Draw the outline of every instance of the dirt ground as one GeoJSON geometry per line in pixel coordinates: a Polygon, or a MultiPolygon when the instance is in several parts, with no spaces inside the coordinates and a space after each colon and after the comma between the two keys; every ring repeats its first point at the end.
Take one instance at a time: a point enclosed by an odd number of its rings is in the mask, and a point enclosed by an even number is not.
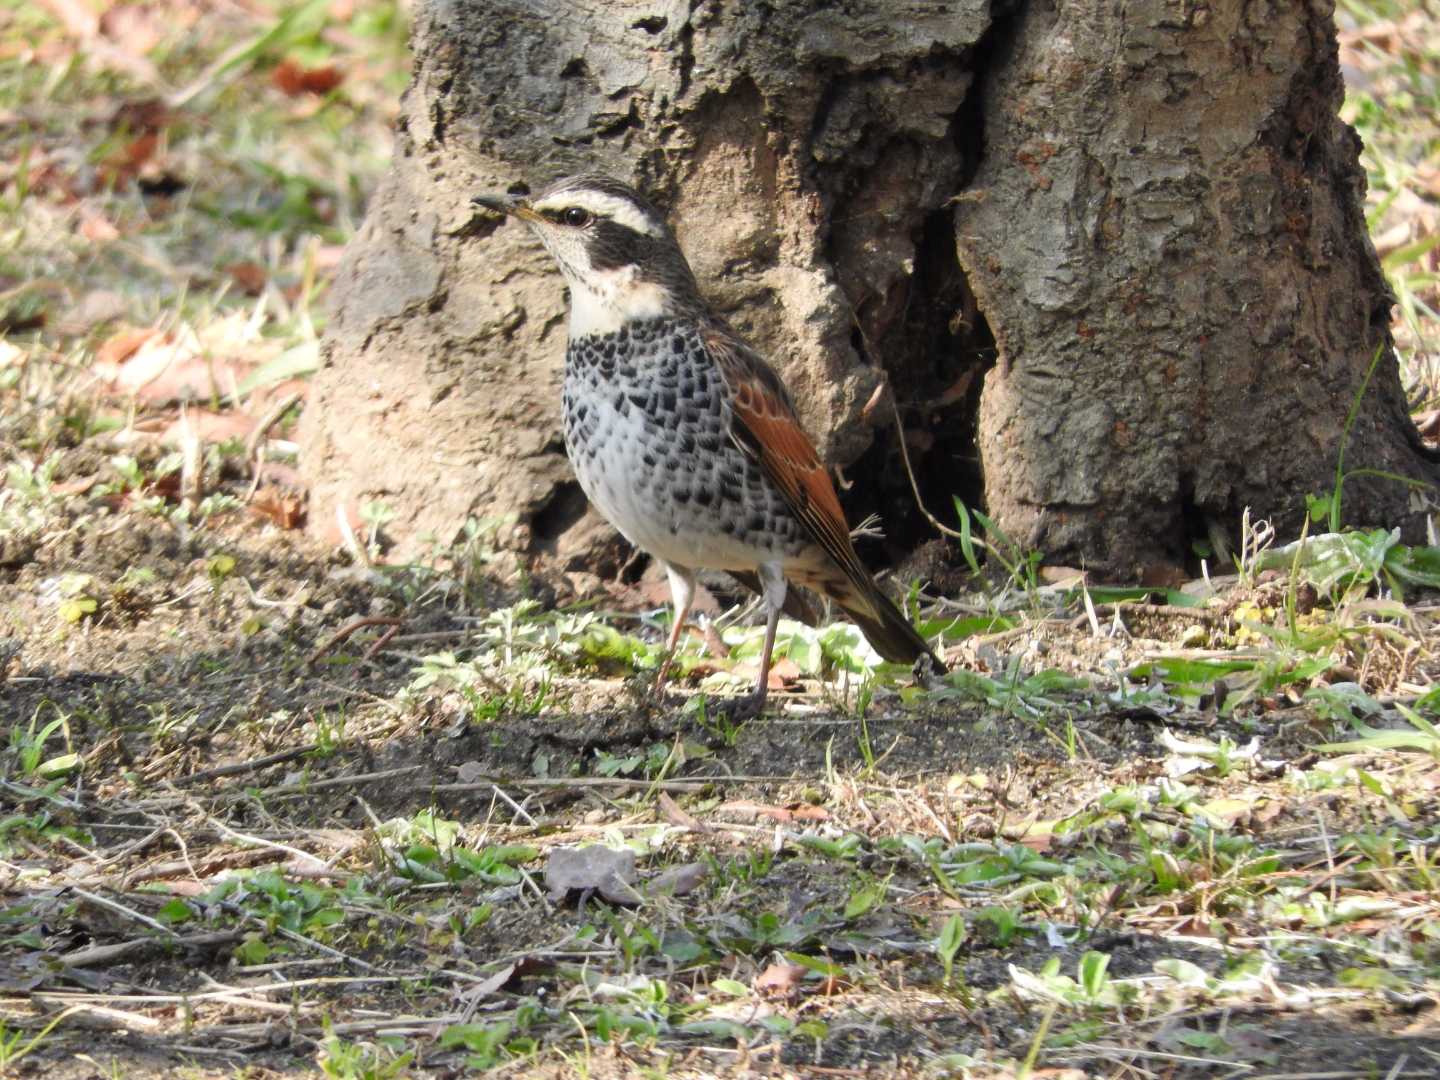
{"type": "MultiPolygon", "coordinates": [[[[1378,1080],[1440,1076],[1440,643],[1435,592],[1398,585],[1381,534],[1354,533],[1350,564],[1211,560],[1227,577],[1136,598],[970,572],[952,545],[937,539],[892,580],[936,583],[921,607],[943,630],[950,675],[921,687],[900,671],[861,672],[853,651],[801,636],[763,718],[735,726],[707,707],[754,675],[697,636],[692,669],[661,701],[650,694],[663,601],[626,578],[599,602],[557,610],[558,580],[489,549],[483,523],[464,545],[393,566],[368,541],[385,508],[332,548],[302,538],[294,439],[336,269],[384,169],[409,68],[406,3],[0,0],[0,928],[0,1078],[425,1077],[883,1077],[1378,1080]],[[198,448],[205,467],[189,475],[176,459],[198,448]]],[[[1440,440],[1436,16],[1426,4],[1342,4],[1345,116],[1364,141],[1374,244],[1396,296],[1394,333],[1420,436],[1440,440]]]]}
{"type": "MultiPolygon", "coordinates": [[[[480,616],[514,598],[495,587],[461,590],[440,571],[364,569],[243,511],[194,530],[83,494],[53,504],[47,533],[4,551],[5,715],[13,732],[64,719],[48,747],[79,754],[84,772],[48,788],[10,768],[2,888],[9,933],[0,950],[9,1032],[28,1036],[64,1017],[8,1069],[15,1076],[260,1076],[326,1067],[332,1075],[453,1075],[481,1065],[523,1075],[570,1075],[583,1054],[590,1075],[1009,1075],[1040,1038],[1049,1075],[1432,1076],[1440,1073],[1434,966],[1392,968],[1367,992],[1347,972],[1398,932],[1435,965],[1434,896],[1409,892],[1356,936],[1310,930],[1201,871],[1171,895],[1146,894],[1141,874],[1117,873],[1101,895],[1072,880],[1078,867],[1146,861],[1137,832],[1119,818],[1063,833],[1046,827],[1167,776],[1168,738],[1262,742],[1264,755],[1227,776],[1199,779],[1208,796],[1243,798],[1226,836],[1263,843],[1296,896],[1334,887],[1338,837],[1379,825],[1434,841],[1436,762],[1366,759],[1374,771],[1408,779],[1403,814],[1356,786],[1314,796],[1294,786],[1329,727],[1284,694],[1242,715],[1085,698],[1031,715],[937,692],[903,703],[895,689],[879,689],[862,723],[834,686],[792,686],[762,719],[733,730],[702,724],[682,705],[690,687],[656,702],[639,676],[558,673],[538,711],[517,699],[478,720],[474,700],[439,686],[413,688],[419,659],[442,648],[464,656],[480,616]],[[590,891],[552,896],[537,885],[545,852],[580,844],[629,840],[645,852],[643,880],[665,868],[698,867],[699,885],[626,908],[590,891]],[[458,823],[469,843],[534,845],[520,883],[415,878],[381,825],[426,814],[458,823]],[[218,880],[265,867],[329,891],[342,914],[321,932],[213,896],[218,880]],[[975,843],[1046,861],[1013,892],[984,880],[940,886],[914,852],[975,843]],[[1108,978],[1138,981],[1118,1003],[1078,1005],[1028,996],[1015,976],[1056,960],[1068,976],[1090,951],[1109,955],[1108,978]],[[479,1060],[438,1040],[447,1027],[515,1016],[527,1008],[536,1048],[479,1060]],[[1214,978],[1253,960],[1258,976],[1243,992],[1156,991],[1159,960],[1185,961],[1214,978]],[[622,988],[645,978],[706,1005],[688,1025],[636,1005],[622,988]],[[611,996],[654,1027],[626,1039],[564,1021],[611,996]],[[940,923],[959,912],[970,922],[948,981],[933,943],[940,923]],[[61,583],[81,577],[97,608],[72,623],[61,615],[61,583]],[[1007,896],[1025,929],[1008,937],[974,915],[1007,896]],[[881,881],[884,901],[856,918],[843,915],[860,890],[881,881]],[[724,978],[758,990],[717,1005],[712,987],[724,978]],[[388,642],[384,622],[335,636],[357,617],[403,620],[388,642]],[[262,962],[241,962],[236,949],[254,937],[268,942],[262,962]],[[160,921],[176,898],[196,905],[183,926],[160,921]],[[325,1049],[327,1037],[366,1057],[358,1065],[325,1049]],[[799,954],[815,966],[802,977],[781,970],[799,954]],[[650,765],[606,774],[631,754],[650,765]],[[466,913],[484,906],[486,918],[461,930],[466,913]]],[[[948,655],[973,670],[1129,665],[1165,643],[1158,638],[1097,636],[1069,614],[960,644],[948,655]]],[[[1180,851],[1195,819],[1156,805],[1144,815],[1180,851]]],[[[1163,636],[1190,617],[1137,606],[1126,623],[1163,636]]],[[[74,480],[96,461],[80,448],[55,482],[74,480]]]]}

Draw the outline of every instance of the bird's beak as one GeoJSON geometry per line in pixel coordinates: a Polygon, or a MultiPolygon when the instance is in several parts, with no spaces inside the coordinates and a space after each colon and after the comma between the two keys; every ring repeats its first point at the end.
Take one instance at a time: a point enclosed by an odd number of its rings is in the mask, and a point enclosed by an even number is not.
{"type": "Polygon", "coordinates": [[[473,204],[495,212],[529,221],[543,220],[530,209],[525,197],[507,195],[478,195],[471,200],[473,204]]]}

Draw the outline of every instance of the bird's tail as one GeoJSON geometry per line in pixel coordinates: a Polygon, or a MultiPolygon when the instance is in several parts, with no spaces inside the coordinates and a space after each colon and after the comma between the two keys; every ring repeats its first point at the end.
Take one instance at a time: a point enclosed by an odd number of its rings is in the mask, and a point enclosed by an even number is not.
{"type": "Polygon", "coordinates": [[[884,659],[894,663],[912,664],[923,656],[928,656],[937,671],[945,671],[943,663],[937,658],[927,642],[897,607],[873,581],[859,583],[847,580],[844,588],[829,590],[831,596],[858,625],[869,642],[884,659]]]}

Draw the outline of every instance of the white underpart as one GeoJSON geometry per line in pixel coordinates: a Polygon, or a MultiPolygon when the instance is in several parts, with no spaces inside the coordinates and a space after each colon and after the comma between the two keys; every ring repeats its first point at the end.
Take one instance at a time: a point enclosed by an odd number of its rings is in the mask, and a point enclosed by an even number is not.
{"type": "Polygon", "coordinates": [[[587,270],[582,278],[567,271],[565,276],[570,289],[570,312],[569,333],[572,338],[615,333],[623,326],[635,320],[659,317],[667,313],[668,292],[658,284],[637,280],[638,267],[629,266],[607,271],[587,270]]]}

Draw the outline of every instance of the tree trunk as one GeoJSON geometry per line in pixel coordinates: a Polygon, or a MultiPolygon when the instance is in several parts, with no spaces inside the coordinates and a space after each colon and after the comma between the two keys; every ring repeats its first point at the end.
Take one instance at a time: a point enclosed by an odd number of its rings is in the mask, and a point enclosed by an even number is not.
{"type": "MultiPolygon", "coordinates": [[[[1298,533],[1307,495],[1332,490],[1342,444],[1346,471],[1362,467],[1427,481],[1435,475],[1408,416],[1389,333],[1390,295],[1365,229],[1358,136],[1336,116],[1343,96],[1331,4],[1275,2],[1210,5],[1144,0],[1121,6],[1033,5],[998,49],[984,80],[985,154],[956,215],[959,257],[998,343],[999,361],[985,378],[978,433],[989,506],[1013,538],[1059,559],[1139,576],[1185,559],[1193,542],[1235,536],[1242,510],[1273,520],[1283,535],[1298,533]],[[1379,362],[1348,432],[1344,424],[1376,358],[1379,362]]],[[[1412,536],[1423,535],[1424,505],[1404,483],[1370,477],[1342,486],[1346,521],[1405,525],[1412,536]]]]}
{"type": "MultiPolygon", "coordinates": [[[[781,369],[821,450],[855,480],[843,497],[852,518],[880,511],[893,558],[933,535],[911,496],[894,415],[923,495],[944,518],[952,493],[977,502],[982,497],[1011,536],[1054,557],[1121,576],[1184,558],[1196,533],[1236,534],[1242,508],[1295,521],[1305,493],[1329,486],[1345,416],[1377,347],[1386,350],[1349,437],[1346,464],[1425,476],[1388,348],[1387,295],[1363,228],[1355,138],[1335,117],[1340,86],[1329,10],[1251,3],[1246,18],[1162,0],[1094,12],[1082,5],[925,4],[618,4],[422,0],[415,15],[415,73],[403,104],[394,160],[334,286],[334,312],[301,438],[315,524],[329,529],[338,508],[379,501],[395,513],[386,531],[405,553],[426,537],[449,541],[469,515],[502,523],[500,542],[571,569],[616,574],[628,552],[586,506],[563,455],[557,402],[565,333],[563,283],[525,229],[474,218],[470,196],[594,168],[637,183],[668,211],[709,299],[781,369]]],[[[1407,490],[1393,483],[1355,480],[1344,488],[1346,516],[1415,523],[1407,490]]]]}

